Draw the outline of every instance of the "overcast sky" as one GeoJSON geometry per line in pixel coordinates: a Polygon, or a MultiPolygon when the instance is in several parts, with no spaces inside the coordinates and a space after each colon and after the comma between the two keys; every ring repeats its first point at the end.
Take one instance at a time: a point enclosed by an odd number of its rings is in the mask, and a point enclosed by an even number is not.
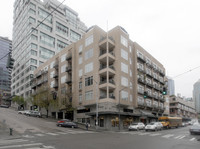
{"type": "MultiPolygon", "coordinates": [[[[166,70],[166,74],[174,79],[175,83],[175,92],[187,97],[192,97],[193,84],[200,79],[200,68],[192,70],[192,69],[200,66],[200,0],[100,0],[67,0],[63,3],[74,9],[79,14],[79,18],[89,27],[93,25],[97,25],[106,31],[107,27],[107,20],[108,22],[108,29],[111,29],[116,26],[119,25],[126,29],[130,36],[130,39],[138,43],[146,50],[163,64],[166,70]],[[178,77],[174,77],[180,74],[184,75],[178,77]],[[184,72],[189,72],[184,74],[184,72]]],[[[13,6],[14,0],[1,0],[0,5],[0,36],[8,37],[12,40],[13,6]]],[[[61,2],[64,0],[58,0],[61,2]]]]}

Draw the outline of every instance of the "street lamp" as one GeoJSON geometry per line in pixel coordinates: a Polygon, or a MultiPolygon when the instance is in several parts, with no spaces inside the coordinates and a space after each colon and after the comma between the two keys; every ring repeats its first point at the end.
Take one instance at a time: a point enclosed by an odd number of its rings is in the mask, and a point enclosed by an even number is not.
{"type": "Polygon", "coordinates": [[[121,117],[120,110],[120,95],[121,91],[125,89],[125,88],[132,87],[130,86],[126,86],[124,87],[123,88],[119,90],[119,104],[118,108],[119,112],[118,110],[118,114],[119,126],[118,124],[119,128],[118,126],[120,132],[120,115],[121,117]]]}
{"type": "MultiPolygon", "coordinates": [[[[97,80],[96,82],[93,78],[93,80],[96,84],[96,127],[95,128],[97,132],[98,129],[98,93],[97,95],[98,91],[98,85],[97,80]]],[[[87,75],[85,75],[83,76],[87,77],[87,75]]]]}

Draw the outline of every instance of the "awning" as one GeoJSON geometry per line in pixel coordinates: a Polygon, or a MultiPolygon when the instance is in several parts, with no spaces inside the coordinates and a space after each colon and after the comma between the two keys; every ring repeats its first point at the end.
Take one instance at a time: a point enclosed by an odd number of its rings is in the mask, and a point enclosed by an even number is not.
{"type": "Polygon", "coordinates": [[[140,110],[142,118],[143,117],[149,117],[156,118],[156,116],[152,114],[152,113],[148,111],[140,110]]]}
{"type": "MultiPolygon", "coordinates": [[[[119,112],[109,111],[100,111],[99,110],[98,115],[119,115],[119,112]]],[[[140,114],[127,112],[120,112],[120,115],[129,116],[138,116],[139,118],[140,114]]],[[[96,112],[89,112],[85,113],[86,115],[95,116],[96,114],[96,112]]]]}

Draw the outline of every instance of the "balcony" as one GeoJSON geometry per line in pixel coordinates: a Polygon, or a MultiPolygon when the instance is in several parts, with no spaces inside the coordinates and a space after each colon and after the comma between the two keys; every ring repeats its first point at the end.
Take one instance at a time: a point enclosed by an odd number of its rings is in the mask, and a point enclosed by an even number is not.
{"type": "Polygon", "coordinates": [[[35,82],[33,82],[31,86],[33,88],[31,89],[36,89],[36,85],[37,86],[35,82]]]}
{"type": "Polygon", "coordinates": [[[144,79],[140,78],[138,78],[138,82],[144,84],[145,84],[145,83],[144,79]]]}
{"type": "Polygon", "coordinates": [[[58,63],[54,63],[53,68],[58,69],[58,63]]]}
{"type": "Polygon", "coordinates": [[[58,83],[54,83],[56,84],[53,84],[53,88],[58,88],[58,83]]]}
{"type": "Polygon", "coordinates": [[[112,37],[108,37],[108,40],[106,36],[102,37],[101,38],[99,41],[99,46],[104,49],[106,49],[107,45],[108,42],[108,46],[110,50],[111,47],[113,49],[115,46],[115,41],[112,37]]]}
{"type": "Polygon", "coordinates": [[[66,72],[71,72],[72,71],[72,67],[71,66],[67,66],[69,67],[66,67],[66,72]]]}
{"type": "Polygon", "coordinates": [[[152,88],[153,88],[153,87],[152,83],[146,82],[146,85],[152,88]]]}
{"type": "Polygon", "coordinates": [[[72,83],[72,79],[70,77],[68,80],[67,78],[65,82],[69,85],[73,84],[72,83]]]}
{"type": "Polygon", "coordinates": [[[72,58],[72,54],[70,54],[66,57],[66,61],[70,61],[72,58]]]}
{"type": "Polygon", "coordinates": [[[145,73],[144,69],[139,67],[136,69],[140,72],[145,73]]]}
{"type": "Polygon", "coordinates": [[[138,89],[138,93],[143,95],[144,94],[144,90],[142,90],[138,89]]]}
{"type": "Polygon", "coordinates": [[[42,74],[42,72],[40,71],[36,74],[36,78],[40,77],[42,74]]]}
{"type": "Polygon", "coordinates": [[[41,85],[43,82],[43,80],[39,80],[37,83],[37,85],[41,85]]]}
{"type": "Polygon", "coordinates": [[[146,62],[145,58],[143,56],[139,55],[137,55],[138,60],[139,60],[144,63],[146,62]]]}
{"type": "Polygon", "coordinates": [[[53,78],[58,78],[58,73],[54,73],[53,76],[53,78]]]}

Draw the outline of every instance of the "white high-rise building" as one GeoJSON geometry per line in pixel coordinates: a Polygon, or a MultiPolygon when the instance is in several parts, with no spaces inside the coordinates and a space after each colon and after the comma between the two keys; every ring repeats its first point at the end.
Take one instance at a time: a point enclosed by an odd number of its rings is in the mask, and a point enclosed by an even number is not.
{"type": "Polygon", "coordinates": [[[13,51],[12,55],[15,60],[14,67],[12,73],[12,86],[11,84],[12,95],[20,95],[24,97],[28,97],[31,91],[31,79],[33,76],[33,71],[40,65],[53,56],[65,47],[71,43],[76,41],[80,39],[87,29],[84,23],[80,21],[78,17],[78,13],[73,10],[67,6],[60,3],[59,1],[55,0],[15,0],[14,7],[13,37],[13,51]]]}
{"type": "Polygon", "coordinates": [[[198,114],[199,112],[200,114],[200,80],[198,80],[193,86],[193,98],[195,102],[195,108],[198,114]]]}

